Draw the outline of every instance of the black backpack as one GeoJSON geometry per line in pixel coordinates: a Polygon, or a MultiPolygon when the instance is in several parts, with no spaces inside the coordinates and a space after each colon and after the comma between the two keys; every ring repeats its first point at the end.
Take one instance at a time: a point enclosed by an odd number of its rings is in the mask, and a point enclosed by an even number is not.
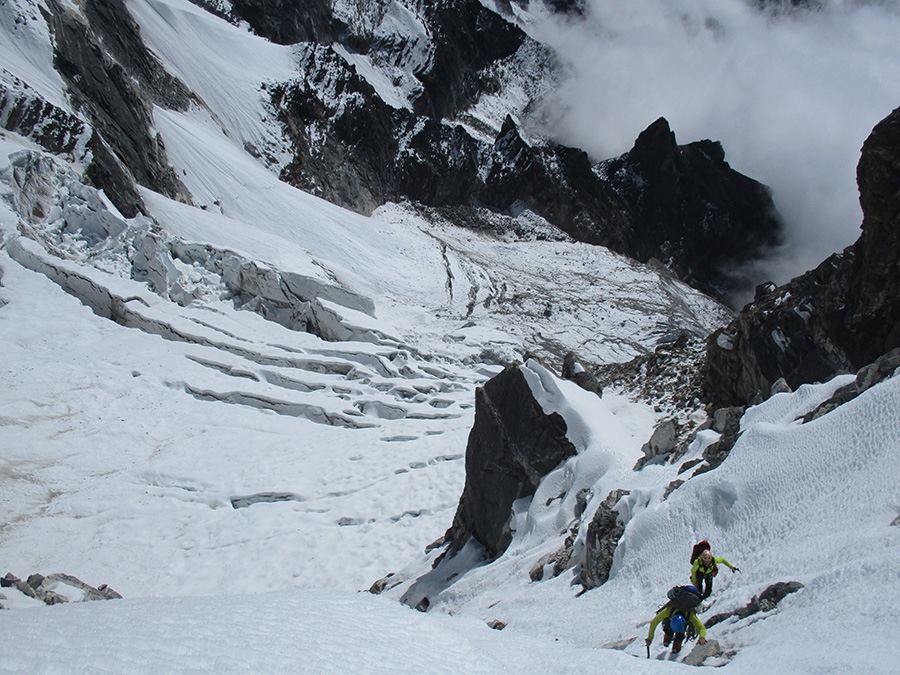
{"type": "Polygon", "coordinates": [[[701,602],[700,591],[694,586],[675,586],[666,593],[669,600],[667,605],[677,609],[695,611],[701,602]]]}

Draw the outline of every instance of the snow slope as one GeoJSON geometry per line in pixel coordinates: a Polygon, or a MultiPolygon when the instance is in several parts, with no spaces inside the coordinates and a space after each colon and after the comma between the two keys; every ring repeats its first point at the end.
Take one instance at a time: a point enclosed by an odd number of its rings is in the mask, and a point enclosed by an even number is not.
{"type": "MultiPolygon", "coordinates": [[[[890,526],[900,509],[898,383],[894,378],[817,421],[802,426],[793,420],[832,392],[842,380],[778,396],[747,413],[743,436],[724,465],[660,499],[678,468],[658,465],[630,471],[660,414],[615,392],[590,395],[531,361],[525,372],[544,408],[562,413],[579,454],[548,476],[534,500],[516,504],[516,536],[508,552],[490,565],[479,565],[477,550],[460,555],[460,577],[433,597],[429,614],[416,613],[397,602],[436,556],[422,551],[449,527],[464,483],[464,445],[474,417],[474,388],[526,351],[571,348],[592,361],[620,361],[650,349],[679,329],[708,332],[725,317],[720,307],[684,286],[600,248],[454,230],[392,205],[366,219],[287,187],[242,151],[243,143],[272,139],[257,85],[290,67],[289,50],[277,49],[178,0],[129,2],[153,51],[195,86],[208,107],[179,114],[157,109],[154,122],[196,205],[187,206],[144,191],[161,239],[240,254],[261,268],[304,275],[357,301],[322,301],[354,338],[329,342],[235,308],[219,275],[177,260],[178,279],[197,296],[184,307],[130,278],[129,254],[152,225],[142,217],[127,222],[99,195],[77,181],[80,158],[48,158],[26,139],[0,132],[0,544],[3,573],[69,573],[96,587],[105,582],[125,599],[47,607],[11,589],[2,589],[0,672],[499,672],[671,672],[677,665],[644,658],[642,634],[670,584],[686,581],[690,544],[704,537],[743,571],[718,577],[712,613],[740,606],[772,582],[797,579],[806,585],[772,612],[710,629],[726,650],[728,672],[892,672],[899,652],[888,631],[897,600],[900,528],[890,526]],[[577,598],[574,571],[534,584],[528,573],[541,556],[559,546],[581,487],[593,488],[589,514],[613,487],[632,490],[619,506],[628,523],[609,583],[577,598]],[[24,166],[30,166],[45,216],[17,212],[24,166]],[[360,592],[391,571],[405,581],[379,598],[360,592]],[[219,43],[244,56],[240,75],[229,82],[219,43]],[[111,227],[109,237],[68,228],[66,221],[111,227]],[[509,625],[499,633],[484,625],[495,618],[509,625]],[[602,647],[635,637],[620,650],[602,647]]],[[[49,97],[57,85],[46,47],[30,52],[26,69],[10,16],[35,6],[21,0],[3,5],[2,58],[49,97]]],[[[36,12],[29,35],[46,35],[36,12]]],[[[685,459],[701,454],[707,433],[685,459]]]]}
{"type": "MultiPolygon", "coordinates": [[[[845,376],[823,385],[805,386],[794,394],[781,394],[746,412],[742,436],[721,468],[689,480],[663,502],[660,495],[678,467],[648,467],[637,474],[616,471],[635,458],[617,425],[602,417],[603,403],[584,406],[581,394],[565,391],[570,383],[561,383],[554,405],[564,411],[570,429],[588,429],[587,444],[579,455],[548,476],[531,502],[522,505],[515,537],[508,552],[490,565],[473,568],[432,599],[432,609],[466,617],[506,621],[524,631],[559,637],[582,647],[642,637],[648,621],[671,585],[688,582],[690,544],[707,538],[715,554],[725,557],[742,570],[738,575],[723,569],[716,580],[712,606],[705,616],[739,608],[775,581],[801,581],[805,588],[783,600],[775,611],[717,625],[708,632],[733,658],[726,668],[738,672],[890,672],[900,651],[891,640],[893,614],[900,598],[900,551],[898,457],[900,381],[895,377],[813,423],[802,424],[797,420],[853,378],[845,376]],[[562,545],[566,524],[573,520],[573,495],[584,485],[594,487],[594,497],[605,498],[607,485],[632,489],[617,507],[627,525],[607,584],[580,597],[569,573],[551,581],[531,582],[528,573],[543,553],[562,545]],[[546,497],[562,493],[567,497],[548,504],[546,497]],[[823,635],[841,636],[834,640],[822,640],[823,635]]],[[[637,639],[624,650],[638,657],[644,652],[643,639],[637,639]]],[[[409,591],[405,584],[389,592],[396,597],[409,591]]],[[[421,575],[428,567],[424,565],[408,572],[421,575]]]]}

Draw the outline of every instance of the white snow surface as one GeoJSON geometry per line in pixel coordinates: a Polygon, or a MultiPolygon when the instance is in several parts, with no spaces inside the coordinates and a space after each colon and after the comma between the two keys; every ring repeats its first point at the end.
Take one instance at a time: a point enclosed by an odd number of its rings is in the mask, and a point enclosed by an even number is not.
{"type": "MultiPolygon", "coordinates": [[[[316,672],[653,673],[684,671],[655,645],[647,660],[642,638],[668,587],[688,580],[690,545],[703,538],[742,571],[720,573],[707,616],[742,606],[773,582],[797,580],[805,585],[772,611],[710,628],[725,654],[710,662],[732,673],[892,673],[900,653],[892,631],[900,589],[900,414],[900,379],[893,377],[810,424],[796,420],[849,381],[849,376],[776,396],[745,414],[742,435],[725,463],[661,498],[679,466],[655,465],[632,471],[661,414],[612,390],[597,398],[530,359],[521,368],[543,409],[563,416],[578,453],[545,477],[535,496],[514,505],[515,538],[505,554],[487,565],[470,545],[454,559],[458,576],[448,581],[428,574],[439,551],[423,552],[450,527],[465,480],[464,452],[474,416],[474,391],[507,362],[551,342],[595,361],[621,361],[648,350],[679,328],[707,333],[727,317],[720,307],[684,286],[604,250],[565,242],[492,237],[430,223],[395,205],[365,219],[286,186],[242,150],[244,142],[271,138],[258,85],[290,70],[290,53],[205,14],[185,0],[129,0],[144,38],[161,60],[199,93],[206,106],[183,114],[157,109],[154,122],[196,205],[189,207],[144,190],[157,237],[236,253],[266,269],[295,273],[373,304],[319,300],[352,338],[330,342],[236,309],[218,276],[199,265],[173,264],[181,285],[195,294],[185,307],[129,278],[133,241],[152,227],[145,217],[126,221],[76,176],[82,158],[52,158],[13,133],[0,136],[0,574],[68,573],[94,586],[106,583],[125,598],[87,603],[65,586],[71,603],[49,607],[10,588],[0,589],[0,673],[316,672]],[[632,491],[616,507],[627,525],[607,584],[579,596],[577,568],[536,583],[529,578],[532,567],[563,544],[582,488],[591,489],[586,520],[613,488],[632,491]],[[45,218],[13,210],[23,195],[15,168],[42,157],[34,173],[45,218]],[[362,591],[390,572],[397,584],[378,597],[362,591]],[[429,612],[416,612],[399,601],[428,593],[429,612]],[[222,47],[242,58],[231,80],[222,47]],[[102,315],[114,306],[119,323],[102,315]]],[[[45,44],[24,57],[10,16],[28,14],[31,36],[48,36],[35,3],[13,0],[2,7],[2,62],[54,104],[67,106],[45,44]]],[[[704,431],[683,459],[696,459],[717,434],[704,431]]]]}

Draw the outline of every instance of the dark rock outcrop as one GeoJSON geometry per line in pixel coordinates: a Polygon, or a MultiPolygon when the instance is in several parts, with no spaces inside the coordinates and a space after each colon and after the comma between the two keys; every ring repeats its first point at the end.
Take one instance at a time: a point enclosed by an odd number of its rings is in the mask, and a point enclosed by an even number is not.
{"type": "Polygon", "coordinates": [[[619,519],[615,506],[623,496],[630,494],[628,490],[613,490],[597,509],[586,533],[584,559],[580,581],[585,590],[595,588],[603,584],[608,580],[613,561],[613,557],[619,541],[624,532],[625,527],[619,519]]]}
{"type": "Polygon", "coordinates": [[[623,241],[611,247],[644,263],[656,257],[686,282],[717,297],[725,297],[741,280],[732,278],[728,272],[738,263],[760,256],[769,248],[779,244],[782,225],[767,187],[731,169],[725,159],[724,150],[718,142],[704,140],[679,146],[667,121],[661,117],[639,135],[632,149],[621,157],[604,162],[603,168],[612,186],[632,210],[631,226],[623,234],[623,241]]]}
{"type": "Polygon", "coordinates": [[[270,87],[270,98],[277,115],[293,145],[293,159],[281,173],[284,181],[366,215],[386,201],[410,200],[429,207],[481,207],[497,213],[516,214],[528,208],[574,238],[589,243],[614,246],[628,229],[627,207],[593,169],[585,152],[557,145],[533,146],[524,141],[514,120],[509,115],[491,145],[476,138],[460,125],[449,125],[430,117],[391,107],[378,96],[373,87],[329,47],[309,45],[302,48],[302,77],[270,87]]]}
{"type": "Polygon", "coordinates": [[[900,345],[900,188],[900,107],[875,127],[863,146],[857,170],[857,177],[863,214],[862,233],[855,245],[856,263],[847,295],[844,323],[846,336],[841,342],[851,362],[859,367],[872,362],[879,356],[900,345]]]}
{"type": "Polygon", "coordinates": [[[85,0],[84,11],[92,31],[112,59],[138,81],[143,95],[158,104],[173,110],[186,110],[194,97],[185,84],[170,74],[144,44],[139,27],[127,10],[124,0],[85,0]]]}
{"type": "MultiPolygon", "coordinates": [[[[293,148],[293,159],[282,171],[281,178],[291,184],[345,207],[368,214],[378,206],[402,194],[404,190],[394,187],[403,177],[403,168],[397,166],[401,139],[414,130],[416,118],[407,110],[396,110],[383,101],[368,82],[357,74],[330,46],[306,45],[300,47],[301,77],[269,88],[270,100],[293,148]]],[[[422,129],[418,135],[427,134],[430,130],[422,129]]]]}
{"type": "Polygon", "coordinates": [[[851,248],[840,254],[834,254],[816,268],[778,288],[765,285],[759,288],[755,300],[743,309],[731,324],[714,332],[709,338],[706,361],[703,367],[705,386],[714,405],[722,407],[755,403],[767,397],[774,383],[783,379],[792,390],[805,383],[825,381],[839,373],[853,372],[856,368],[842,347],[844,332],[842,319],[855,263],[855,251],[851,248]]]}
{"type": "Polygon", "coordinates": [[[423,15],[432,37],[434,49],[431,67],[417,75],[423,85],[423,94],[414,103],[415,113],[436,119],[451,118],[479,99],[482,94],[496,87],[488,68],[495,63],[513,55],[527,38],[523,31],[483,6],[480,0],[445,0],[441,2],[422,3],[423,15]]]}
{"type": "MultiPolygon", "coordinates": [[[[582,15],[584,12],[586,0],[542,0],[542,4],[554,12],[573,15],[582,15]]],[[[494,0],[494,4],[499,12],[505,15],[512,14],[512,3],[526,10],[531,6],[531,0],[494,0]]]]}
{"type": "Polygon", "coordinates": [[[560,13],[573,14],[580,15],[584,13],[586,4],[586,0],[544,0],[544,5],[560,13]]]}
{"type": "Polygon", "coordinates": [[[758,596],[754,596],[748,604],[743,607],[733,611],[716,614],[704,622],[705,627],[709,628],[733,617],[742,619],[757,613],[770,611],[776,607],[778,603],[788,595],[801,589],[805,586],[796,580],[789,582],[778,582],[768,587],[758,596]]]}
{"type": "Polygon", "coordinates": [[[858,371],[855,381],[839,389],[827,400],[822,403],[815,409],[802,418],[804,423],[814,420],[855,398],[876,384],[892,376],[900,365],[900,349],[895,349],[858,371]]]}
{"type": "Polygon", "coordinates": [[[773,385],[782,378],[792,390],[805,383],[825,381],[837,374],[855,372],[900,345],[900,191],[900,107],[875,127],[863,146],[857,173],[863,215],[862,236],[850,247],[824,261],[817,268],[777,288],[772,284],[761,285],[753,302],[747,305],[730,325],[715,332],[709,339],[704,373],[705,387],[716,406],[743,405],[768,397],[773,385]]]}
{"type": "MultiPolygon", "coordinates": [[[[488,68],[495,63],[514,54],[526,39],[524,32],[475,0],[445,0],[421,4],[417,13],[426,28],[430,39],[430,63],[420,64],[414,75],[422,84],[413,104],[416,114],[435,119],[449,118],[467,108],[483,94],[496,86],[488,68]]],[[[234,17],[246,21],[259,34],[281,44],[314,43],[328,47],[337,40],[357,52],[372,54],[378,52],[378,60],[400,62],[411,47],[402,40],[374,36],[369,29],[383,20],[387,4],[360,0],[354,11],[362,20],[353,23],[334,16],[330,0],[296,3],[279,0],[236,0],[232,4],[234,17]]]]}
{"type": "Polygon", "coordinates": [[[603,390],[602,386],[595,376],[588,371],[578,358],[574,352],[569,352],[564,355],[561,378],[573,381],[587,391],[592,391],[602,398],[603,390]]]}
{"type": "Polygon", "coordinates": [[[532,147],[522,138],[514,121],[507,117],[490,150],[487,165],[487,177],[475,196],[477,203],[501,212],[511,212],[516,206],[528,208],[579,241],[605,246],[621,252],[620,244],[631,225],[626,204],[620,199],[611,186],[597,175],[586,153],[580,150],[554,144],[532,147]]]}
{"type": "Polygon", "coordinates": [[[93,152],[92,166],[86,174],[98,187],[103,188],[122,213],[129,217],[146,210],[132,183],[137,182],[170,197],[187,201],[187,192],[168,162],[161,138],[152,132],[151,103],[143,97],[148,92],[157,92],[168,103],[187,101],[187,89],[178,87],[143,46],[137,27],[121,2],[105,3],[94,0],[86,1],[85,12],[96,24],[88,24],[55,0],[49,0],[45,18],[54,36],[54,65],[66,84],[75,107],[86,114],[94,130],[90,145],[93,152]],[[115,58],[113,51],[129,63],[127,68],[115,58]],[[149,87],[144,92],[138,83],[143,79],[149,87]],[[112,52],[104,48],[108,41],[111,45],[112,52]]]}
{"type": "Polygon", "coordinates": [[[7,86],[0,82],[0,126],[32,140],[50,152],[60,154],[74,153],[81,142],[89,135],[89,131],[84,123],[76,117],[39,97],[26,83],[16,80],[13,86],[7,86]]]}
{"type": "Polygon", "coordinates": [[[446,537],[451,544],[450,553],[457,552],[472,536],[483,545],[489,557],[499,556],[509,545],[512,535],[510,524],[513,501],[532,495],[543,477],[577,450],[566,437],[566,423],[559,414],[546,415],[533,395],[520,366],[509,366],[476,391],[476,412],[466,451],[466,482],[453,523],[446,537]]]}
{"type": "MultiPolygon", "coordinates": [[[[46,576],[39,574],[32,574],[24,582],[12,573],[8,573],[0,579],[0,587],[7,588],[14,588],[27,596],[41,601],[48,605],[52,605],[70,602],[70,600],[85,601],[116,599],[122,599],[121,595],[103,583],[96,588],[89,585],[74,576],[62,573],[57,573],[46,576]],[[65,587],[69,588],[72,592],[67,591],[65,587]]],[[[0,603],[0,609],[4,608],[0,603]]]]}
{"type": "MultiPolygon", "coordinates": [[[[290,0],[232,0],[230,18],[248,22],[255,33],[276,43],[285,45],[303,42],[330,43],[335,39],[336,25],[332,18],[332,0],[305,0],[301,3],[290,0]]],[[[202,4],[215,5],[211,2],[202,4]]]]}

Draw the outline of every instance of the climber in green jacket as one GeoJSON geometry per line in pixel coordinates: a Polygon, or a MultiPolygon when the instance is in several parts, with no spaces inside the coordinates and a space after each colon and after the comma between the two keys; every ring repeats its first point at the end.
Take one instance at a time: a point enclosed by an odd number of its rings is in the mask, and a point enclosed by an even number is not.
{"type": "Polygon", "coordinates": [[[667,604],[656,615],[650,623],[646,644],[649,648],[654,636],[657,625],[662,621],[664,637],[662,645],[667,646],[672,642],[672,653],[680,652],[685,636],[685,631],[688,620],[697,631],[699,644],[706,644],[706,629],[694,610],[677,608],[667,604]]]}
{"type": "Polygon", "coordinates": [[[714,557],[709,549],[704,549],[696,558],[693,562],[691,573],[691,581],[694,586],[701,590],[701,599],[705,599],[709,597],[712,591],[713,579],[718,574],[718,565],[723,564],[733,571],[734,573],[740,570],[723,557],[714,557]]]}

